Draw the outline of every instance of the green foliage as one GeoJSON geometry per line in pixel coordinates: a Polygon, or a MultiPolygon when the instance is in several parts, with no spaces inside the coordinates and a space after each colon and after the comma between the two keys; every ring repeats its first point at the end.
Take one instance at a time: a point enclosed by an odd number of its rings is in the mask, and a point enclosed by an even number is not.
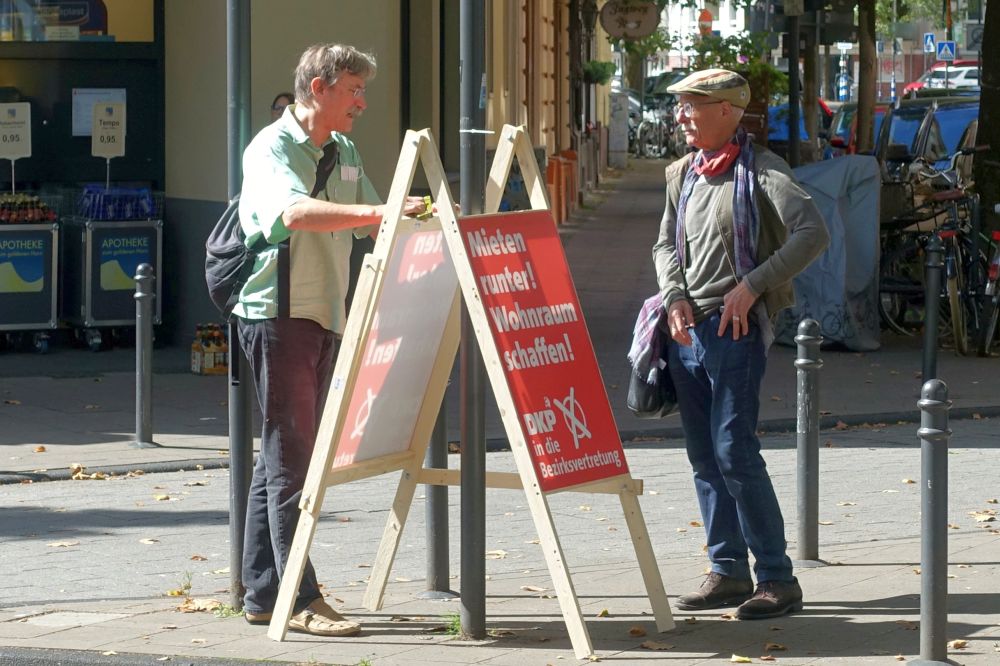
{"type": "Polygon", "coordinates": [[[906,22],[925,21],[931,24],[936,30],[945,28],[942,13],[942,5],[940,0],[876,0],[876,33],[883,35],[892,35],[894,1],[896,8],[895,22],[899,23],[906,22]]]}
{"type": "Polygon", "coordinates": [[[614,62],[608,61],[600,61],[592,60],[585,63],[583,67],[583,79],[585,83],[604,85],[608,83],[615,72],[617,68],[614,62]]]}
{"type": "Polygon", "coordinates": [[[242,617],[244,613],[243,609],[239,609],[227,604],[222,604],[222,605],[214,609],[213,613],[217,618],[224,619],[236,617],[242,617]]]}
{"type": "Polygon", "coordinates": [[[446,627],[446,634],[454,636],[458,636],[462,633],[461,626],[461,619],[459,613],[450,613],[444,616],[446,627]]]}
{"type": "Polygon", "coordinates": [[[695,53],[691,66],[693,70],[717,67],[740,72],[746,76],[752,90],[767,89],[772,96],[779,97],[788,93],[788,76],[769,63],[765,58],[767,51],[767,34],[744,32],[727,37],[719,37],[712,35],[694,38],[690,47],[695,53]]]}

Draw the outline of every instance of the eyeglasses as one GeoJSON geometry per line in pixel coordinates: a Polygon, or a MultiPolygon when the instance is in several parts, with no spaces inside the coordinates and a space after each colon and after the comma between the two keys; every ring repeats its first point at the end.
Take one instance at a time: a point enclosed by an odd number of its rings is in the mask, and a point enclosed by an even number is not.
{"type": "Polygon", "coordinates": [[[363,96],[366,94],[366,87],[362,86],[356,88],[347,90],[351,95],[351,96],[355,98],[363,96]]]}
{"type": "Polygon", "coordinates": [[[674,108],[674,114],[676,118],[680,118],[681,116],[692,117],[695,107],[717,104],[722,102],[725,100],[714,100],[714,101],[694,103],[689,101],[690,102],[678,103],[674,108]]]}

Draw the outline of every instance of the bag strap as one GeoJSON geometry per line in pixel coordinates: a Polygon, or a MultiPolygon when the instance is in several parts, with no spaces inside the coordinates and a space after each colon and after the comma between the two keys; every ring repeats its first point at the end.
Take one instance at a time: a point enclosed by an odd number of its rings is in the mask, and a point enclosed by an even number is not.
{"type": "MultiPolygon", "coordinates": [[[[290,311],[290,240],[286,240],[279,244],[278,257],[278,317],[283,318],[288,318],[290,311]]],[[[339,160],[339,144],[333,140],[324,147],[323,155],[318,162],[317,167],[315,184],[309,196],[313,198],[326,187],[329,177],[339,160]]]]}

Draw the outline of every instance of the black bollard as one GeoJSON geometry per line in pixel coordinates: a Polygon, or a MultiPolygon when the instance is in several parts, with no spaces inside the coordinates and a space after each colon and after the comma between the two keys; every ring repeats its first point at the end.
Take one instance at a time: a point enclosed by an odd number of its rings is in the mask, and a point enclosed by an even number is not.
{"type": "MultiPolygon", "coordinates": [[[[427,551],[426,560],[426,590],[416,595],[423,599],[446,600],[459,596],[449,588],[450,575],[449,558],[449,543],[448,486],[428,484],[426,488],[426,503],[425,508],[427,551]]],[[[443,400],[426,454],[424,467],[436,469],[448,469],[446,406],[443,400]]]]}
{"type": "Polygon", "coordinates": [[[921,412],[921,426],[918,433],[921,441],[921,583],[920,640],[920,659],[908,663],[922,665],[951,664],[947,659],[947,572],[948,446],[951,432],[948,426],[948,411],[951,407],[947,385],[938,378],[923,383],[919,405],[921,412]]]}
{"type": "Polygon", "coordinates": [[[155,296],[154,284],[155,276],[151,265],[144,263],[139,265],[135,276],[136,288],[134,298],[136,302],[136,383],[135,403],[136,407],[136,437],[131,446],[135,448],[154,448],[160,446],[152,441],[152,340],[153,308],[155,296]]]}
{"type": "Polygon", "coordinates": [[[819,559],[818,550],[819,421],[819,379],[818,372],[824,364],[819,357],[819,348],[823,340],[818,322],[813,319],[805,319],[799,324],[796,337],[797,353],[795,364],[797,372],[797,484],[798,542],[797,560],[815,561],[819,559]]]}
{"type": "Polygon", "coordinates": [[[925,248],[926,258],[924,278],[925,286],[924,300],[925,304],[922,381],[926,382],[937,377],[937,361],[938,327],[943,265],[943,245],[938,233],[933,233],[925,248]]]}

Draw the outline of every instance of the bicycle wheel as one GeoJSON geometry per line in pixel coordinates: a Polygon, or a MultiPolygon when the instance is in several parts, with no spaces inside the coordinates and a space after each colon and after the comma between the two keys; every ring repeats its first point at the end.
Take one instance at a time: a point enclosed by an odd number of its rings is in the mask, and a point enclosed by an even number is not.
{"type": "Polygon", "coordinates": [[[997,332],[998,314],[1000,314],[1000,294],[996,294],[984,300],[982,317],[980,329],[977,338],[977,355],[981,357],[985,357],[990,355],[992,347],[998,342],[997,337],[997,332]]]}
{"type": "Polygon", "coordinates": [[[918,334],[923,324],[923,254],[916,236],[907,235],[888,240],[880,260],[880,276],[878,307],[879,315],[885,327],[901,335],[912,336],[918,334]]]}
{"type": "Polygon", "coordinates": [[[953,340],[956,352],[961,355],[967,355],[968,351],[967,314],[963,281],[960,273],[947,278],[947,291],[953,340]]]}

